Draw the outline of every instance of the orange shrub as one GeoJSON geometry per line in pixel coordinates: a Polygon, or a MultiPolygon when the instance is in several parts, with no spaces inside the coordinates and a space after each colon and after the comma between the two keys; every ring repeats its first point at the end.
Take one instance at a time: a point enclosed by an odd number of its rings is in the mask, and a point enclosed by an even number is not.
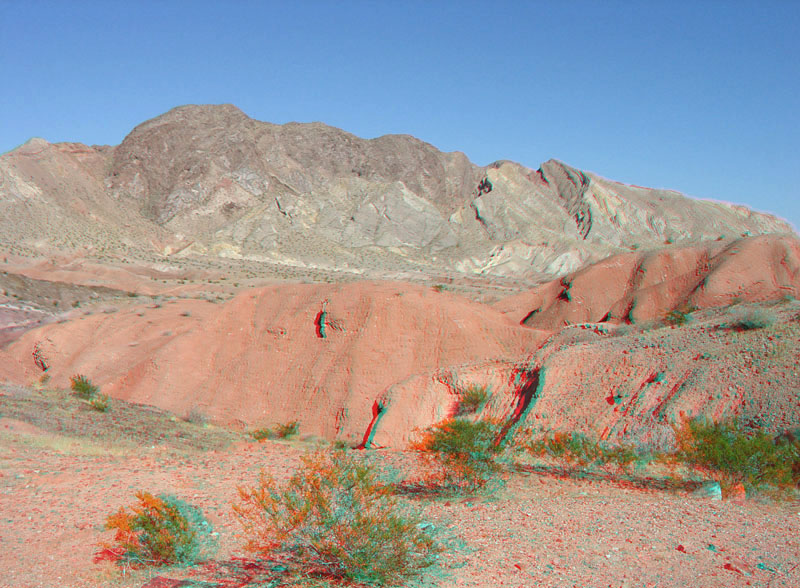
{"type": "Polygon", "coordinates": [[[135,494],[140,504],[132,506],[129,510],[122,508],[116,513],[108,516],[105,525],[107,529],[116,531],[112,544],[104,544],[101,549],[109,559],[136,567],[149,565],[154,566],[192,563],[211,547],[212,528],[198,509],[172,496],[155,496],[147,492],[140,491],[135,494]]]}

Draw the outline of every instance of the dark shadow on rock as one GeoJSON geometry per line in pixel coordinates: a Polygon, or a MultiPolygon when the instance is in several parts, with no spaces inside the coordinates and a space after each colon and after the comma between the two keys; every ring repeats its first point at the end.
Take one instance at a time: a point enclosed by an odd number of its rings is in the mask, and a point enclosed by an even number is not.
{"type": "Polygon", "coordinates": [[[514,393],[517,400],[517,404],[513,412],[503,427],[497,439],[497,444],[500,445],[507,441],[510,434],[518,423],[524,420],[528,413],[532,408],[538,395],[538,391],[540,384],[540,370],[535,370],[531,371],[525,370],[514,373],[513,377],[521,377],[521,382],[514,393]]]}
{"type": "Polygon", "coordinates": [[[314,322],[316,330],[317,338],[326,338],[326,321],[327,313],[322,309],[317,315],[314,322]]]}
{"type": "Polygon", "coordinates": [[[377,448],[373,446],[373,438],[375,434],[377,426],[385,411],[385,406],[384,402],[380,400],[376,400],[373,404],[372,411],[372,419],[364,435],[362,442],[357,449],[377,448]]]}

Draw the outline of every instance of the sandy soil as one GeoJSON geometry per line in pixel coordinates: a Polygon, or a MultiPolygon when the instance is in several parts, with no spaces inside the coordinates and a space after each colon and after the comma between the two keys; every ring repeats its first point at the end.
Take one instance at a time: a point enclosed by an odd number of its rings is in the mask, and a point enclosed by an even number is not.
{"type": "MultiPolygon", "coordinates": [[[[231,509],[237,486],[253,483],[262,467],[280,479],[289,476],[302,453],[314,448],[309,442],[239,442],[222,451],[177,450],[167,442],[135,448],[85,438],[74,443],[22,421],[6,418],[0,422],[0,586],[11,588],[116,586],[122,588],[143,586],[154,577],[211,581],[220,586],[246,586],[249,555],[240,550],[243,542],[231,509]],[[135,490],[172,493],[202,508],[221,536],[215,566],[178,570],[143,570],[123,575],[108,562],[92,563],[98,543],[111,537],[102,524],[109,513],[133,503],[135,490]]],[[[751,586],[788,587],[800,585],[800,504],[759,500],[715,501],[680,492],[608,481],[587,481],[535,473],[518,472],[509,474],[506,487],[493,497],[414,501],[453,548],[443,555],[440,569],[422,583],[443,588],[472,586],[711,587],[751,586]]],[[[363,453],[379,468],[414,474],[413,454],[388,450],[363,453]]]]}

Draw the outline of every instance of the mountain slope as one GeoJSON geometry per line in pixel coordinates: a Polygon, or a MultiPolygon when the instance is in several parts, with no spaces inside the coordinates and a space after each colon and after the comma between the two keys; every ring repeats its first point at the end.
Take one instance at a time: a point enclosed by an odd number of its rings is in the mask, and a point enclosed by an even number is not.
{"type": "Polygon", "coordinates": [[[241,257],[291,265],[361,272],[377,276],[402,269],[441,274],[455,272],[530,279],[577,270],[585,264],[630,248],[744,235],[792,231],[787,224],[774,217],[725,204],[691,200],[675,192],[634,187],[616,183],[551,160],[535,171],[513,162],[499,162],[483,168],[472,164],[462,153],[442,153],[432,146],[408,135],[392,135],[366,140],[321,123],[276,125],[253,120],[234,106],[182,106],[136,127],[118,147],[88,147],[77,144],[51,145],[39,139],[0,157],[0,207],[3,244],[29,248],[88,249],[135,256],[174,254],[241,257]]]}

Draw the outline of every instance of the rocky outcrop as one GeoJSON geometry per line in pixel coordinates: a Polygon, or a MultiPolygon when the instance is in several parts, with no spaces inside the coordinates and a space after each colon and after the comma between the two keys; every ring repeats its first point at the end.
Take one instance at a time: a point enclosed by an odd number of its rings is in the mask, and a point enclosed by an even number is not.
{"type": "Polygon", "coordinates": [[[771,216],[723,204],[690,200],[677,193],[622,185],[550,160],[537,171],[506,160],[483,168],[473,164],[461,153],[442,153],[429,144],[407,135],[392,135],[366,140],[321,123],[276,125],[253,120],[234,106],[182,106],[136,127],[118,147],[89,147],[77,144],[52,145],[39,139],[0,157],[0,233],[5,244],[31,248],[81,249],[144,256],[177,254],[237,257],[301,266],[363,272],[374,276],[401,269],[443,274],[454,272],[530,279],[567,272],[626,249],[752,234],[792,231],[787,224],[771,216]]]}

